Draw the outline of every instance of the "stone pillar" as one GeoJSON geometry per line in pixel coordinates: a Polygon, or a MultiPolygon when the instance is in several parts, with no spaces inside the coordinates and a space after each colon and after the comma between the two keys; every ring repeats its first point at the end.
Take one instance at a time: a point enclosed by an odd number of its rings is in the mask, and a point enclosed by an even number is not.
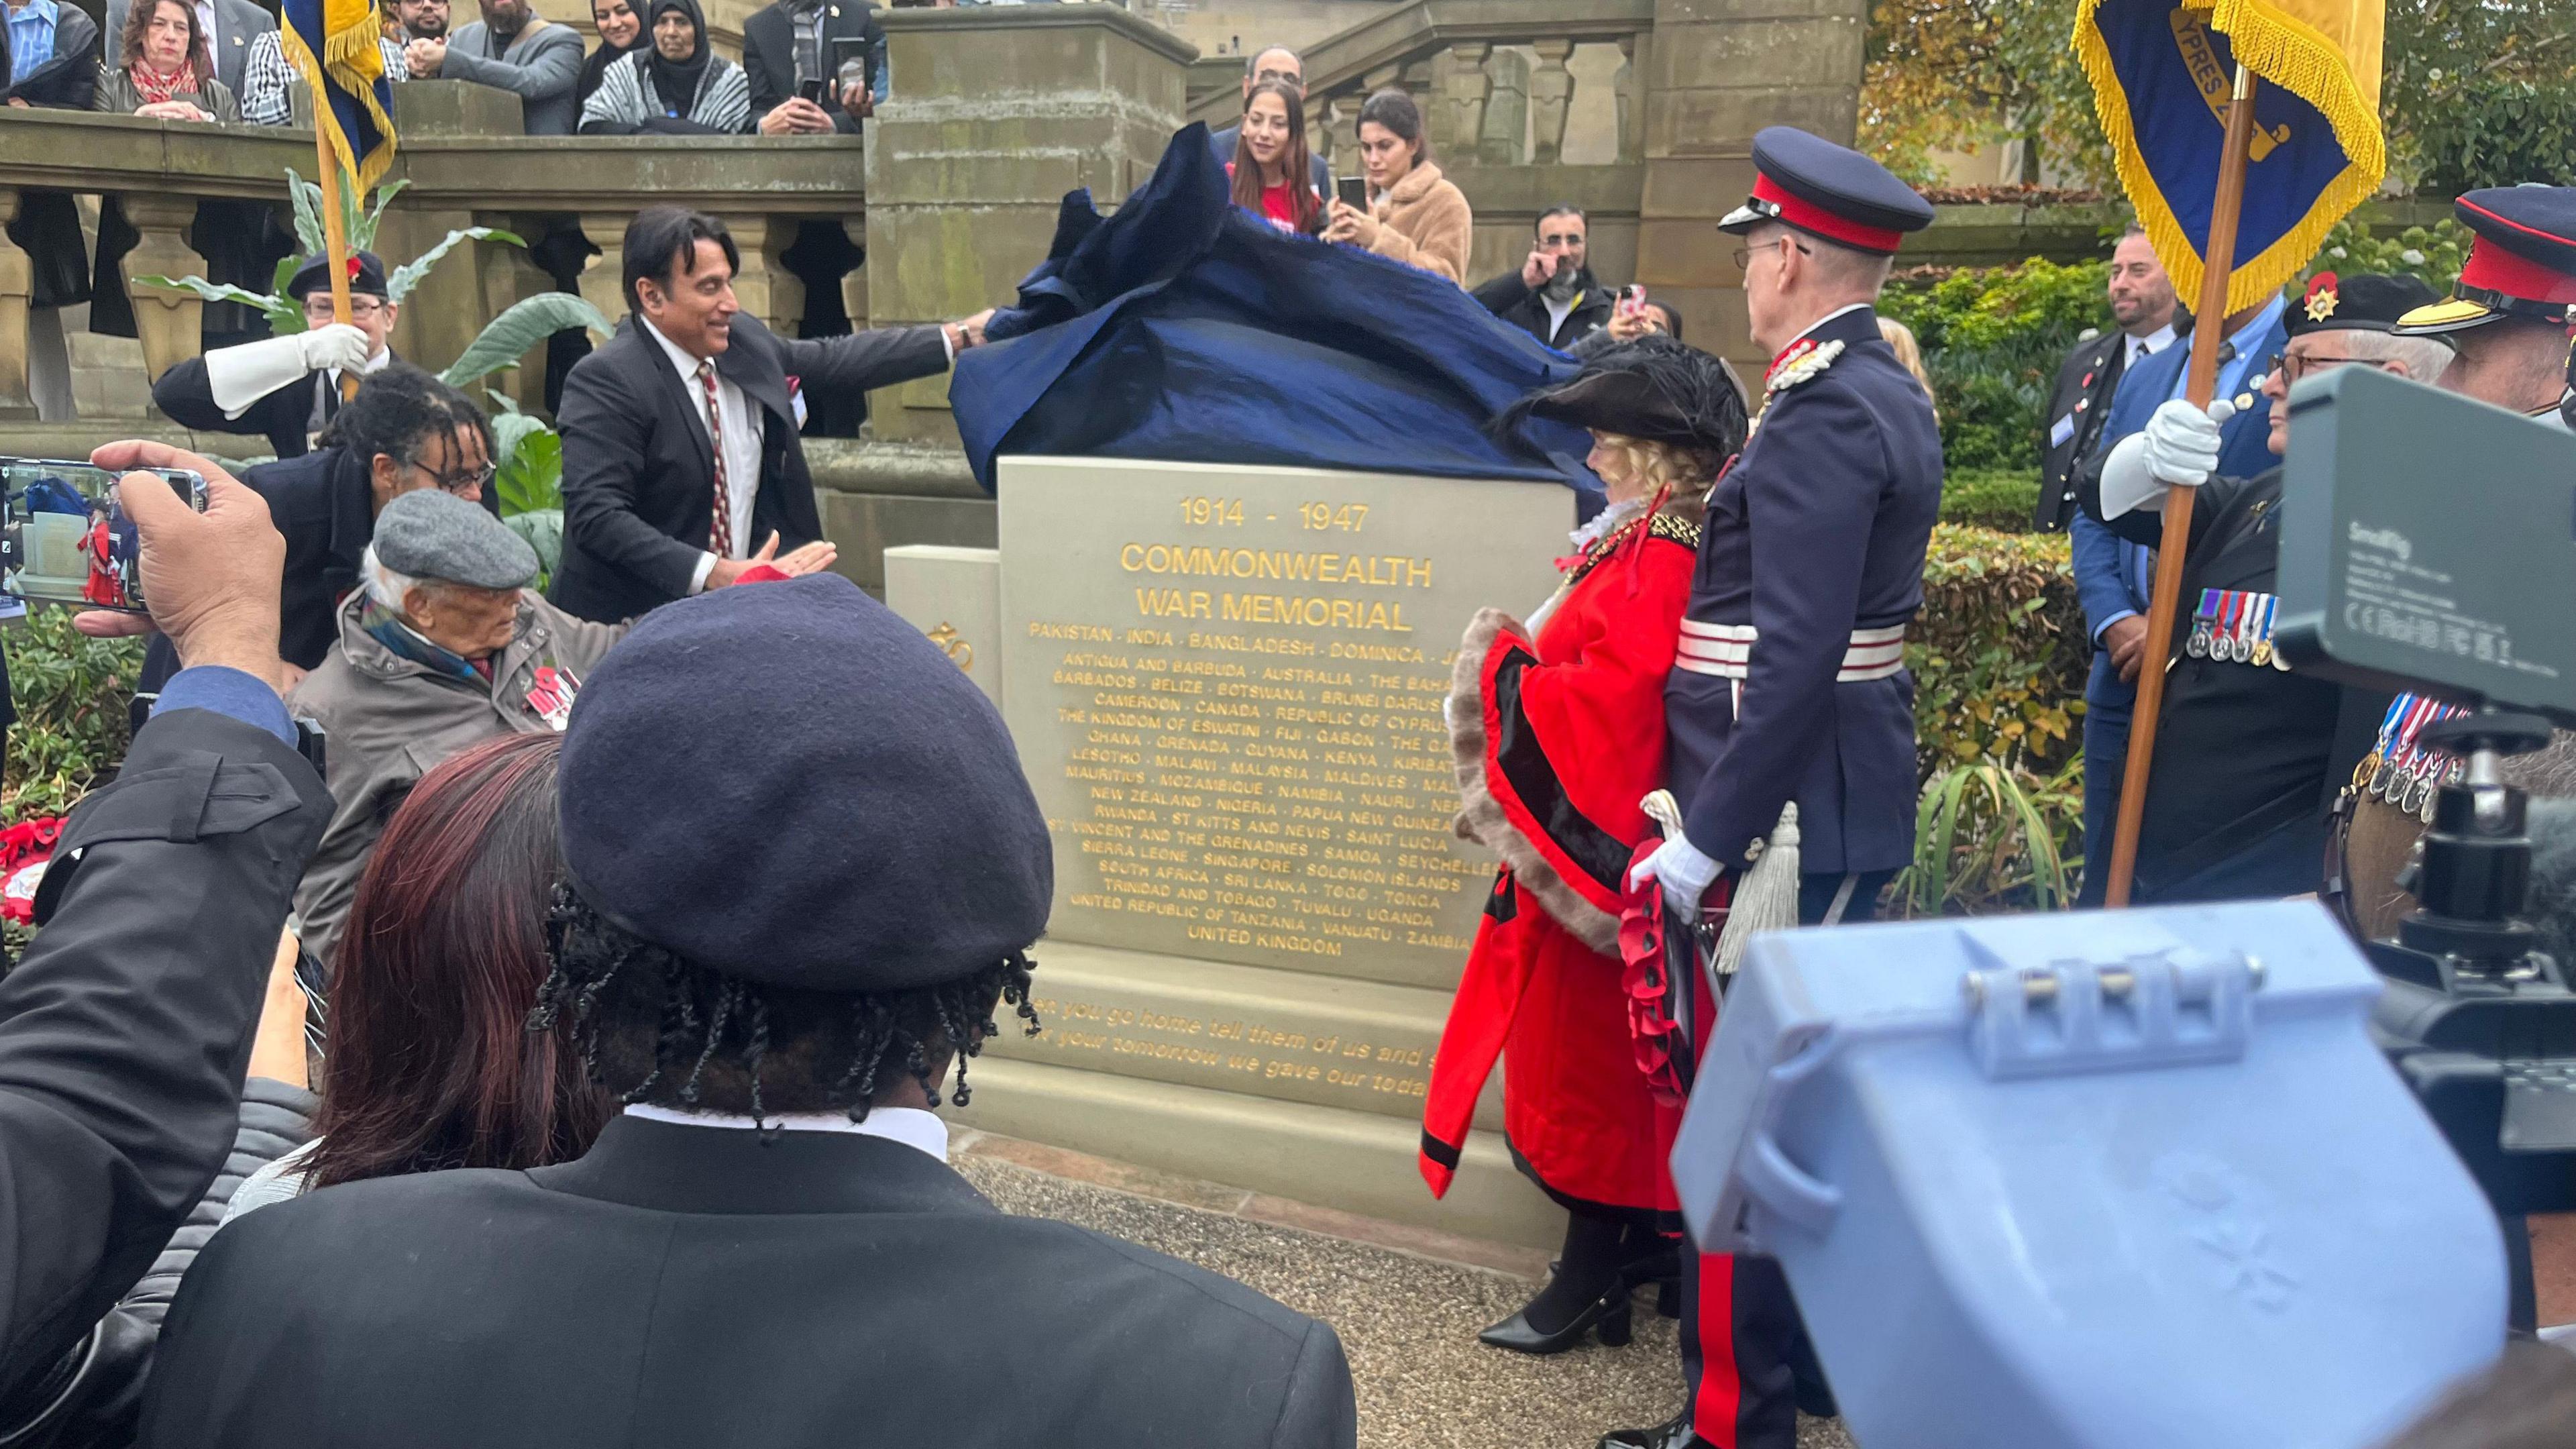
{"type": "Polygon", "coordinates": [[[123,211],[142,239],[123,260],[124,284],[133,307],[148,377],[155,380],[172,366],[201,352],[202,302],[192,293],[138,284],[133,278],[152,275],[174,277],[205,273],[205,260],[186,243],[181,233],[195,221],[198,199],[184,194],[128,192],[121,195],[123,211]]]}
{"type": "MultiPolygon", "coordinates": [[[[29,389],[29,339],[32,266],[30,257],[0,230],[0,419],[33,419],[38,415],[29,389]]],[[[13,188],[0,188],[0,228],[15,221],[21,195],[13,188]]]]}
{"type": "MultiPolygon", "coordinates": [[[[1046,255],[1062,195],[1085,186],[1103,207],[1115,205],[1150,174],[1172,133],[1183,124],[1186,68],[1197,52],[1169,32],[1124,10],[1099,4],[883,10],[894,88],[870,128],[866,176],[869,321],[878,327],[950,320],[1011,301],[1017,280],[1046,255]]],[[[871,425],[878,437],[955,445],[944,373],[887,389],[870,398],[871,425]]]]}
{"type": "Polygon", "coordinates": [[[579,221],[585,238],[601,251],[589,259],[580,279],[580,292],[613,323],[621,321],[628,311],[623,290],[623,232],[632,219],[632,213],[583,213],[579,221]]]}
{"type": "Polygon", "coordinates": [[[1493,83],[1485,67],[1493,47],[1484,42],[1464,42],[1451,46],[1446,57],[1446,72],[1440,81],[1440,104],[1430,127],[1435,139],[1434,154],[1463,159],[1476,155],[1483,133],[1485,114],[1493,83]]]}
{"type": "Polygon", "coordinates": [[[1652,44],[1650,34],[1631,34],[1620,39],[1618,45],[1623,58],[1613,77],[1616,96],[1617,160],[1622,164],[1638,163],[1644,159],[1644,127],[1646,111],[1644,91],[1644,58],[1639,52],[1652,44]]]}
{"type": "Polygon", "coordinates": [[[1868,0],[1656,0],[1655,26],[1645,70],[1644,182],[1639,233],[1638,279],[1658,298],[1682,309],[1688,334],[1757,374],[1766,361],[1750,341],[1732,246],[1713,224],[1748,195],[1753,176],[1748,152],[1754,132],[1769,124],[1792,124],[1846,145],[1855,137],[1868,0]]]}
{"type": "MultiPolygon", "coordinates": [[[[868,268],[864,261],[842,277],[841,285],[845,311],[854,332],[870,327],[868,268]]],[[[864,219],[844,218],[841,223],[846,236],[864,251],[866,240],[864,219]]]]}
{"type": "Polygon", "coordinates": [[[739,306],[782,336],[795,337],[804,314],[805,285],[784,262],[781,255],[795,243],[800,220],[791,216],[729,213],[721,217],[736,242],[741,261],[733,282],[739,306]]]}
{"type": "Polygon", "coordinates": [[[1571,39],[1534,41],[1538,63],[1527,83],[1532,125],[1530,162],[1535,165],[1551,165],[1559,163],[1575,82],[1567,64],[1576,47],[1571,39]]]}
{"type": "Polygon", "coordinates": [[[1489,90],[1483,118],[1472,152],[1463,147],[1458,154],[1489,166],[1515,166],[1523,160],[1524,139],[1527,133],[1530,65],[1517,49],[1494,49],[1485,68],[1489,90]]]}

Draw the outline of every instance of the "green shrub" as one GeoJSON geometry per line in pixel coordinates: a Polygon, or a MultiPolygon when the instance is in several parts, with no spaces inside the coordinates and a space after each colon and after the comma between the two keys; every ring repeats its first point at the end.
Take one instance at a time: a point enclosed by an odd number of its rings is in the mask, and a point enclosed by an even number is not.
{"type": "Polygon", "coordinates": [[[36,606],[6,640],[11,683],[19,719],[8,732],[0,800],[0,822],[10,823],[62,813],[116,770],[128,745],[127,704],[138,682],[142,652],[140,640],[94,640],[71,629],[69,608],[36,606]]]}
{"type": "Polygon", "coordinates": [[[2425,193],[2447,195],[2478,188],[2525,183],[2576,184],[2576,82],[2560,81],[2548,84],[2473,75],[2459,78],[2459,84],[2426,99],[2410,127],[2413,155],[2420,172],[2417,186],[2425,193]]]}
{"type": "Polygon", "coordinates": [[[1881,312],[1912,327],[1922,348],[1940,418],[1945,457],[1952,469],[2025,469],[2035,467],[2044,443],[2044,411],[2057,369],[2068,351],[2089,330],[2106,325],[2107,261],[2062,265],[2036,257],[2011,267],[1934,269],[1895,278],[1881,300],[1881,312]]]}
{"type": "Polygon", "coordinates": [[[2031,532],[2039,485],[2038,471],[2030,468],[1950,468],[1945,475],[1940,510],[1941,521],[2009,533],[2031,532]]]}
{"type": "Polygon", "coordinates": [[[2074,585],[2068,541],[2063,534],[2016,534],[1946,523],[1934,529],[1924,576],[1924,605],[1910,629],[1905,656],[1915,679],[1921,775],[1927,779],[1946,766],[1991,762],[2049,772],[2080,750],[2077,723],[2090,650],[2074,585]]]}
{"type": "Polygon", "coordinates": [[[2377,237],[2348,217],[2329,232],[2311,266],[2284,289],[2294,300],[2304,295],[2310,275],[2329,269],[2343,275],[2370,273],[2413,275],[2422,279],[2439,295],[2448,295],[2456,280],[2472,240],[2471,233],[2447,216],[2431,227],[2409,226],[2393,237],[2377,237]]]}

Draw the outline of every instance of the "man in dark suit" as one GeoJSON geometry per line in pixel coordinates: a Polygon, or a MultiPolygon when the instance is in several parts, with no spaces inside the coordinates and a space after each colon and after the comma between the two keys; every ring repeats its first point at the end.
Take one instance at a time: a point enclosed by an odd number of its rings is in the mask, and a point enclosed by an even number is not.
{"type": "MultiPolygon", "coordinates": [[[[2102,902],[2125,763],[2136,676],[2144,661],[2145,615],[2152,589],[2153,552],[2083,516],[2070,529],[2079,598],[2097,651],[2087,685],[2085,727],[2085,880],[2078,897],[2083,905],[2102,902]]],[[[2215,396],[2235,402],[2236,413],[2223,430],[2222,472],[2249,478],[2269,468],[2268,425],[2252,401],[2270,360],[2285,346],[2284,302],[2277,296],[2227,317],[2215,396]]],[[[2183,395],[2191,348],[2186,341],[2138,359],[2125,370],[2092,454],[2079,465],[2079,481],[2097,474],[2111,448],[2142,427],[2160,404],[2183,395]]]]}
{"type": "Polygon", "coordinates": [[[631,313],[615,335],[568,374],[558,418],[564,445],[565,541],[548,599],[576,616],[610,623],[732,580],[778,548],[827,550],[785,382],[793,372],[808,396],[858,393],[943,371],[958,350],[978,343],[987,312],[957,323],[880,330],[816,340],[784,340],[739,311],[730,281],[740,261],[736,245],[720,219],[672,206],[641,211],[624,235],[624,285],[631,313]]]}
{"type": "Polygon", "coordinates": [[[764,135],[859,134],[862,120],[871,115],[885,85],[885,40],[871,0],[777,0],[751,15],[743,24],[743,63],[759,132],[764,135]],[[823,82],[819,103],[800,93],[808,82],[823,82]],[[845,74],[844,58],[857,63],[845,74]]]}
{"type": "Polygon", "coordinates": [[[818,575],[682,601],[646,617],[590,675],[565,735],[557,787],[567,884],[555,898],[551,973],[530,1024],[559,1032],[626,1106],[579,1161],[534,1171],[458,1170],[354,1183],[260,1210],[225,1227],[188,1274],[161,1340],[140,1442],[149,1446],[526,1445],[797,1449],[958,1444],[1338,1449],[1356,1440],[1349,1368],[1333,1331],[1229,1280],[1099,1233],[999,1212],[950,1166],[942,1103],[1007,1006],[1035,1025],[1027,947],[1044,927],[1053,887],[1050,834],[996,709],[935,645],[840,576],[818,575]]]}
{"type": "Polygon", "coordinates": [[[389,340],[400,307],[389,299],[389,279],[380,258],[361,250],[350,257],[351,322],[334,322],[326,256],[311,257],[291,276],[286,294],[305,309],[306,330],[219,349],[174,364],[153,386],[153,402],[167,417],[192,430],[265,436],[278,459],[301,457],[342,404],[340,377],[346,371],[372,375],[393,360],[389,340]]]}
{"type": "MultiPolygon", "coordinates": [[[[1912,857],[1917,794],[1914,688],[1902,658],[1940,497],[1944,459],[1930,399],[1882,338],[1874,306],[1904,235],[1931,224],[1932,207],[1871,158],[1792,127],[1764,127],[1753,140],[1754,194],[1718,224],[1746,242],[1736,254],[1753,342],[1772,353],[1760,428],[1709,495],[1699,559],[1666,692],[1669,775],[1685,826],[1632,872],[1630,885],[1657,882],[1676,916],[1694,920],[1762,856],[1791,802],[1802,841],[1794,925],[1870,920],[1880,890],[1912,857]]],[[[1604,1436],[1600,1449],[1792,1449],[1798,1409],[1829,1413],[1830,1398],[1779,1264],[1770,1259],[1684,1252],[1680,1343],[1688,1399],[1674,1420],[1604,1436]]],[[[1703,1051],[1715,1016],[1704,1008],[1686,1028],[1703,1051]]]]}
{"type": "MultiPolygon", "coordinates": [[[[1252,89],[1260,83],[1281,82],[1293,88],[1302,102],[1305,95],[1301,57],[1285,47],[1271,46],[1257,52],[1248,60],[1241,86],[1243,103],[1248,104],[1252,89]]],[[[1309,132],[1310,179],[1318,195],[1329,200],[1335,193],[1329,164],[1314,148],[1314,136],[1309,132]]],[[[1240,123],[1210,133],[1210,147],[1221,167],[1236,160],[1240,127],[1240,123]]]]}
{"type": "Polygon", "coordinates": [[[0,986],[0,1314],[0,1434],[47,1406],[84,1357],[84,1335],[147,1269],[215,1177],[233,1143],[253,1034],[292,890],[332,808],[319,776],[294,748],[295,729],[276,690],[278,540],[255,496],[207,460],[157,443],[121,442],[94,454],[101,467],[188,467],[207,477],[211,500],[203,516],[190,511],[156,478],[136,478],[120,491],[141,536],[146,597],[190,666],[171,681],[156,716],[138,731],[119,777],[74,809],[34,903],[43,930],[0,986]]]}
{"type": "Polygon", "coordinates": [[[2049,420],[2034,527],[2041,532],[2065,530],[2079,514],[2077,466],[2092,455],[2121,376],[2131,362],[2162,350],[2176,339],[2179,307],[2172,285],[2141,228],[2133,224],[2115,246],[2106,291],[2116,330],[2078,342],[2063,361],[2045,415],[2049,420]]]}
{"type": "Polygon", "coordinates": [[[1500,276],[1474,289],[1472,295],[1499,318],[1522,328],[1544,345],[1569,352],[1587,338],[1605,329],[1612,318],[1614,297],[1588,270],[1588,220],[1581,208],[1561,203],[1542,212],[1534,224],[1533,246],[1520,270],[1500,276]]]}

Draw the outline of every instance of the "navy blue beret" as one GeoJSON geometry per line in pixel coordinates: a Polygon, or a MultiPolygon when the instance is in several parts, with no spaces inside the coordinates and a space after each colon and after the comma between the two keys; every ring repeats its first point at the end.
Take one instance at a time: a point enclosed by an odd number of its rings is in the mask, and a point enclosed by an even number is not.
{"type": "MultiPolygon", "coordinates": [[[[389,295],[388,275],[382,261],[372,252],[361,250],[350,253],[346,264],[350,290],[353,294],[384,298],[389,295]]],[[[288,297],[299,302],[314,291],[328,291],[330,284],[328,259],[326,254],[308,258],[290,278],[286,291],[288,297]]]]}
{"type": "Polygon", "coordinates": [[[1894,254],[1904,234],[1926,228],[1934,218],[1933,207],[1873,158],[1793,127],[1773,126],[1758,131],[1750,152],[1757,171],[1753,194],[1746,203],[1720,220],[1720,229],[1740,233],[1763,221],[1777,221],[1873,254],[1894,254]]]}
{"type": "Polygon", "coordinates": [[[579,692],[564,740],[558,781],[563,859],[575,891],[610,920],[692,961],[757,983],[843,993],[906,990],[957,979],[989,966],[1038,938],[1050,913],[1052,840],[1000,716],[980,690],[918,630],[835,574],[715,589],[652,611],[612,649],[579,692]]]}

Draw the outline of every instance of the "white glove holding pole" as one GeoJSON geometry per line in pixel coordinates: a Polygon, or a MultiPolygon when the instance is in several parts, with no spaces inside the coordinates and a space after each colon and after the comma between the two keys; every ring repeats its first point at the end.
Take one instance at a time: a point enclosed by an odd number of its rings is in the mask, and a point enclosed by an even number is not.
{"type": "Polygon", "coordinates": [[[327,369],[358,370],[372,351],[366,334],[353,324],[331,323],[306,331],[216,350],[205,355],[209,394],[229,419],[239,417],[263,397],[314,372],[327,369]]]}
{"type": "Polygon", "coordinates": [[[1650,880],[1662,885],[1669,905],[1689,919],[1697,919],[1701,899],[1722,868],[1719,862],[1695,848],[1685,835],[1673,834],[1651,856],[1632,867],[1627,881],[1632,887],[1650,880]]]}
{"type": "Polygon", "coordinates": [[[2159,512],[2168,487],[2199,487],[2217,472],[2223,425],[2238,411],[2231,401],[2219,398],[2204,411],[2183,400],[2170,400],[2158,407],[2143,430],[2122,440],[2105,459],[2100,487],[2103,518],[2117,518],[2139,508],[2159,512]]]}

